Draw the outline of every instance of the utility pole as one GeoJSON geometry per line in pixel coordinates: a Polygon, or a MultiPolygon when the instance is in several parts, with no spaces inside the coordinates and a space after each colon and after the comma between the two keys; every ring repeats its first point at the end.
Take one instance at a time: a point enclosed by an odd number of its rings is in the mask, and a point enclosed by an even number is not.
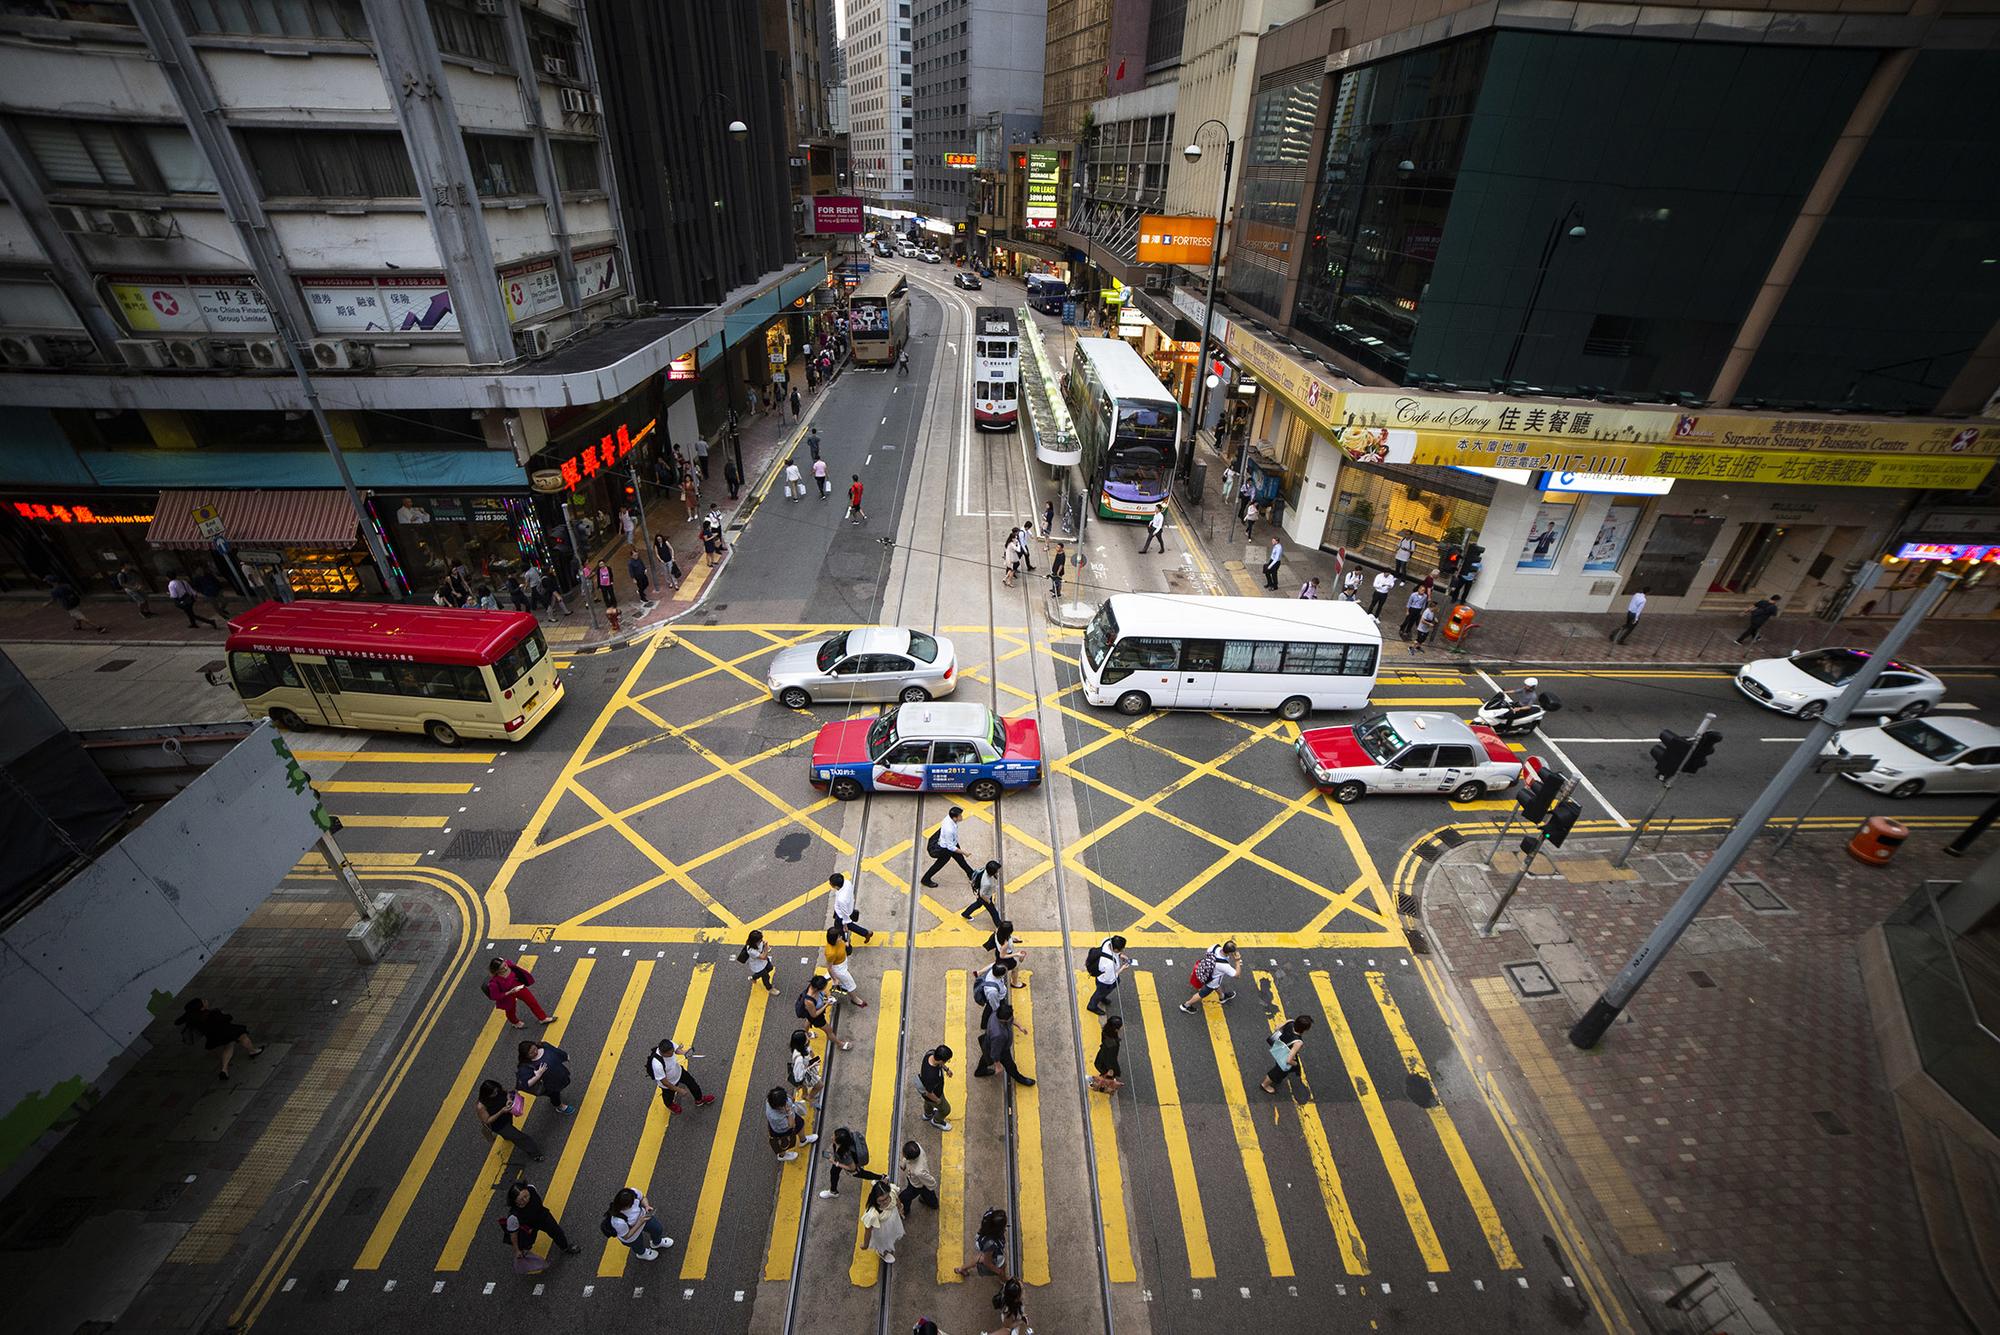
{"type": "Polygon", "coordinates": [[[1807,736],[1746,811],[1694,881],[1599,998],[1568,1032],[1571,1043],[1582,1050],[1594,1047],[1727,876],[1797,782],[1812,767],[1827,740],[1836,733],[1927,614],[1942,600],[1959,577],[1942,571],[1913,601],[1826,713],[1810,723],[1807,736]]]}
{"type": "Polygon", "coordinates": [[[590,575],[569,499],[566,495],[560,505],[572,546],[572,559],[578,575],[577,587],[579,600],[584,603],[593,631],[599,627],[593,601],[590,575]]]}
{"type": "Polygon", "coordinates": [[[1706,713],[1690,738],[1692,744],[1683,750],[1677,759],[1673,772],[1664,779],[1659,794],[1634,829],[1627,843],[1613,862],[1614,867],[1623,868],[1650,821],[1663,803],[1675,780],[1679,777],[1699,742],[1716,718],[1715,713],[1706,713]]]}

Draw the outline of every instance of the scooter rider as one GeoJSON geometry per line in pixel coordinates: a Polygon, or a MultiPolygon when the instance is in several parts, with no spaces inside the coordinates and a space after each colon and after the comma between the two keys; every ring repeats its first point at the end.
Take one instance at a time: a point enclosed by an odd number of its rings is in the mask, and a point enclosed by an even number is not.
{"type": "Polygon", "coordinates": [[[1512,723],[1538,709],[1538,678],[1525,678],[1520,687],[1510,694],[1507,721],[1512,723]]]}

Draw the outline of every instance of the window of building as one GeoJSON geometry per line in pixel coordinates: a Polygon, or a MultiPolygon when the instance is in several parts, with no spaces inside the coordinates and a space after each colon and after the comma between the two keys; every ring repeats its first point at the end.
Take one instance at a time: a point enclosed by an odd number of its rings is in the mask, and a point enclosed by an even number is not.
{"type": "Polygon", "coordinates": [[[602,190],[599,159],[595,141],[578,141],[554,140],[552,144],[559,188],[566,192],[593,191],[602,190]]]}
{"type": "Polygon", "coordinates": [[[440,52],[510,68],[512,63],[507,59],[504,31],[497,16],[480,13],[473,5],[432,1],[429,12],[440,52]]]}
{"type": "Polygon", "coordinates": [[[217,193],[216,182],[187,131],[177,127],[25,117],[17,123],[32,156],[51,187],[89,187],[157,193],[217,193]]]}
{"type": "Polygon", "coordinates": [[[85,328],[61,290],[52,283],[43,280],[0,280],[0,329],[55,329],[80,330],[85,328]]]}
{"type": "Polygon", "coordinates": [[[243,139],[265,197],[388,198],[417,198],[417,182],[400,132],[252,130],[243,132],[243,139]]]}
{"type": "Polygon", "coordinates": [[[366,40],[369,33],[360,0],[186,0],[185,8],[192,30],[208,34],[366,40]]]}
{"type": "Polygon", "coordinates": [[[530,48],[536,72],[544,76],[562,79],[580,79],[583,74],[581,54],[576,28],[530,11],[526,16],[530,48]]]}
{"type": "Polygon", "coordinates": [[[529,141],[522,139],[502,136],[466,135],[465,139],[476,191],[483,198],[533,194],[536,190],[529,141]]]}

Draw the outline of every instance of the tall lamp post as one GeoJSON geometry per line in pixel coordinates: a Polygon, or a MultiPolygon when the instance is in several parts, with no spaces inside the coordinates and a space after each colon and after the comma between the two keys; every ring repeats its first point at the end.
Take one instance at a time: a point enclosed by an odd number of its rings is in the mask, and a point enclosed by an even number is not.
{"type": "MultiPolygon", "coordinates": [[[[1217,292],[1219,263],[1222,251],[1235,143],[1229,136],[1228,126],[1219,119],[1211,118],[1196,126],[1183,152],[1184,159],[1191,165],[1198,164],[1204,154],[1198,140],[1202,131],[1212,125],[1223,131],[1224,149],[1221,185],[1216,214],[1216,228],[1211,251],[1204,311],[1199,341],[1200,371],[1198,375],[1193,415],[1194,425],[1187,438],[1191,443],[1203,415],[1208,381],[1211,377],[1208,370],[1208,349],[1217,292]]],[[[1192,447],[1181,451],[1175,465],[1184,482],[1192,475],[1192,447]]]]}
{"type": "MultiPolygon", "coordinates": [[[[718,286],[717,309],[721,309],[729,288],[724,272],[724,249],[725,231],[723,219],[724,198],[718,197],[714,200],[715,218],[714,236],[715,274],[718,286]]],[[[730,347],[725,312],[721,356],[724,377],[726,410],[734,413],[735,379],[730,359],[730,347]]],[[[748,126],[743,120],[731,118],[725,129],[729,137],[740,144],[748,137],[748,126]]],[[[735,465],[739,478],[745,476],[739,431],[730,432],[735,465]]],[[[705,99],[733,112],[733,102],[726,94],[711,90],[705,94],[705,99]]],[[[718,153],[718,190],[727,190],[727,159],[718,153]]]]}
{"type": "Polygon", "coordinates": [[[1536,311],[1546,278],[1563,239],[1581,240],[1588,234],[1581,221],[1582,211],[1580,204],[1572,203],[1552,222],[1540,255],[1536,280],[1519,328],[1504,367],[1502,379],[1511,382],[1533,317],[1536,311]]]}

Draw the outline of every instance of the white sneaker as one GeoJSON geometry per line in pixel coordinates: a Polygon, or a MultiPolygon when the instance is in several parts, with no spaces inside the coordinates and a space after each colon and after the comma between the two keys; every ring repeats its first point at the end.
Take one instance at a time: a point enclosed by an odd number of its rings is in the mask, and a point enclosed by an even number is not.
{"type": "Polygon", "coordinates": [[[672,1248],[675,1244],[675,1240],[669,1237],[662,1237],[659,1244],[661,1248],[672,1248]]]}
{"type": "Polygon", "coordinates": [[[659,1255],[658,1251],[652,1248],[647,1248],[646,1250],[636,1253],[637,1259],[643,1261],[652,1261],[657,1259],[659,1255]]]}
{"type": "Polygon", "coordinates": [[[789,1162],[794,1161],[799,1157],[797,1151],[788,1151],[777,1156],[777,1159],[782,1162],[789,1162]]]}
{"type": "Polygon", "coordinates": [[[886,1264],[894,1264],[896,1259],[892,1252],[885,1252],[880,1254],[880,1260],[886,1264]]]}
{"type": "Polygon", "coordinates": [[[837,1192],[830,1189],[822,1189],[818,1194],[821,1199],[831,1199],[837,1197],[837,1192]]]}
{"type": "Polygon", "coordinates": [[[818,1133],[813,1133],[801,1137],[801,1144],[811,1144],[816,1142],[819,1138],[818,1133]]]}

